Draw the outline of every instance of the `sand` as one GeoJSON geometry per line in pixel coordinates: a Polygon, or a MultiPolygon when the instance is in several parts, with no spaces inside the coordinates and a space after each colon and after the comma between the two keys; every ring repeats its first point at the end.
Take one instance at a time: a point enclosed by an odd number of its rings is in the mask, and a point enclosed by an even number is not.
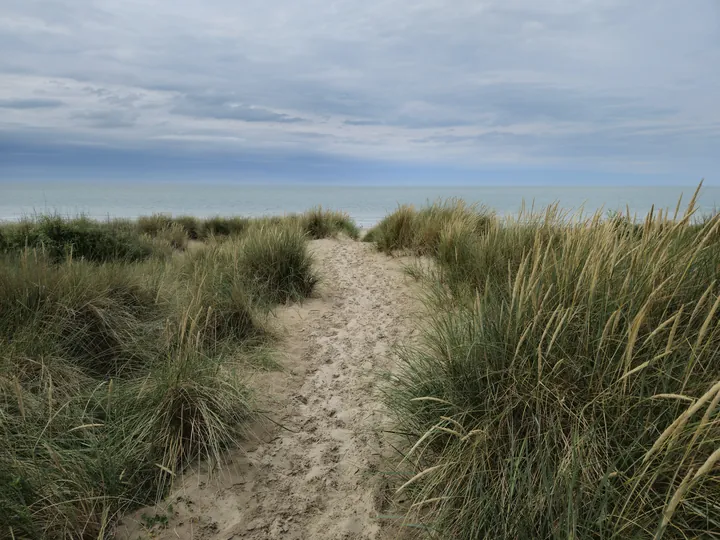
{"type": "Polygon", "coordinates": [[[372,245],[346,240],[318,240],[311,245],[322,280],[318,295],[302,304],[279,308],[274,325],[282,338],[278,346],[283,370],[255,375],[250,382],[258,397],[259,406],[278,426],[266,420],[253,426],[254,437],[232,452],[223,471],[210,477],[204,464],[187,473],[165,502],[124,518],[117,531],[117,538],[134,540],[139,538],[184,539],[384,540],[396,537],[393,521],[379,517],[388,511],[390,488],[385,471],[395,454],[389,443],[389,420],[378,396],[383,377],[394,368],[393,345],[412,339],[412,318],[417,308],[411,280],[401,272],[401,262],[375,252],[372,245]],[[150,528],[142,515],[168,521],[150,528]]]}

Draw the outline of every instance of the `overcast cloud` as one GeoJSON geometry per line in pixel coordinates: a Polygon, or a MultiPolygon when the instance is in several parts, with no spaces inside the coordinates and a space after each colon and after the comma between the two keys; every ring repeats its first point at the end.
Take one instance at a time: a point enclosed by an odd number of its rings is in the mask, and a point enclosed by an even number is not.
{"type": "Polygon", "coordinates": [[[682,177],[695,182],[701,175],[711,179],[720,167],[720,6],[716,0],[677,1],[599,0],[241,0],[2,0],[0,11],[0,166],[17,171],[70,146],[80,164],[84,149],[122,152],[129,159],[153,152],[169,160],[176,155],[292,156],[314,162],[345,160],[413,167],[459,167],[474,170],[520,167],[538,170],[570,169],[682,177]]]}

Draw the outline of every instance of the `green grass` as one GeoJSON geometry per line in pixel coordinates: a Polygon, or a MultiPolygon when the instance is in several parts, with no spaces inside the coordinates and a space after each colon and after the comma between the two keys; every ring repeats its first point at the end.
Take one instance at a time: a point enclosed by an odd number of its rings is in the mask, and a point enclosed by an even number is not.
{"type": "Polygon", "coordinates": [[[104,536],[115,518],[135,506],[153,501],[164,493],[176,474],[197,458],[219,460],[221,450],[236,441],[251,410],[246,387],[224,358],[208,355],[192,343],[177,343],[156,359],[143,375],[105,380],[91,377],[72,363],[56,358],[39,360],[3,353],[0,391],[3,401],[0,411],[0,434],[3,444],[0,460],[0,518],[3,535],[18,538],[79,538],[104,536]]]}
{"type": "Polygon", "coordinates": [[[359,239],[359,230],[355,223],[347,214],[340,212],[328,210],[321,207],[317,207],[308,211],[301,215],[301,225],[303,229],[311,238],[318,239],[337,236],[340,232],[353,239],[359,239]]]}
{"type": "Polygon", "coordinates": [[[167,214],[155,214],[138,218],[137,227],[139,232],[153,237],[162,235],[165,231],[175,229],[182,232],[188,240],[203,240],[211,237],[240,235],[246,231],[251,222],[250,218],[236,217],[227,217],[215,216],[203,220],[190,216],[183,216],[173,217],[167,214]]]}
{"type": "Polygon", "coordinates": [[[480,235],[495,222],[493,214],[485,209],[467,205],[463,200],[451,199],[446,201],[439,201],[418,210],[411,206],[399,206],[397,210],[386,217],[366,234],[363,240],[367,242],[374,242],[379,250],[388,253],[399,251],[407,251],[419,255],[435,255],[440,246],[440,237],[447,228],[462,229],[474,235],[480,235]]]}
{"type": "Polygon", "coordinates": [[[173,226],[176,222],[170,215],[157,213],[150,216],[142,216],[138,218],[136,223],[138,231],[142,234],[146,234],[150,236],[156,236],[162,231],[173,226]]]}
{"type": "Polygon", "coordinates": [[[188,240],[192,223],[169,222],[156,216],[138,223],[122,220],[100,223],[84,219],[39,218],[0,227],[0,520],[0,536],[14,538],[99,538],[108,535],[113,522],[126,511],[160,498],[186,466],[200,458],[219,464],[224,449],[237,443],[253,410],[251,390],[244,381],[249,370],[272,366],[264,315],[280,302],[299,300],[312,293],[316,278],[308,248],[308,236],[295,220],[280,218],[272,226],[265,220],[253,220],[244,232],[204,246],[178,256],[188,240]],[[134,256],[137,246],[142,246],[142,256],[134,256]]]}
{"type": "Polygon", "coordinates": [[[168,313],[167,301],[163,298],[162,265],[145,263],[136,265],[109,263],[99,266],[82,261],[70,260],[60,265],[49,262],[47,258],[36,252],[27,252],[19,258],[5,258],[0,264],[0,334],[9,347],[35,357],[61,357],[80,365],[86,370],[102,376],[115,376],[122,370],[143,367],[154,353],[154,347],[148,347],[147,337],[155,332],[168,313]]]}
{"type": "Polygon", "coordinates": [[[211,236],[222,236],[241,235],[247,230],[251,223],[251,219],[240,217],[229,217],[227,218],[218,216],[207,219],[200,224],[200,238],[205,238],[211,236]]]}
{"type": "Polygon", "coordinates": [[[260,319],[269,304],[269,300],[261,297],[259,291],[249,288],[250,274],[240,261],[239,241],[212,245],[189,255],[185,261],[183,271],[186,275],[185,281],[189,288],[190,308],[196,315],[200,335],[205,342],[216,345],[221,344],[228,339],[241,340],[252,340],[263,333],[260,319]]]}
{"type": "Polygon", "coordinates": [[[68,258],[80,259],[96,263],[113,262],[135,262],[155,258],[168,258],[178,251],[185,251],[190,241],[214,242],[230,238],[240,238],[245,236],[249,230],[263,226],[277,225],[287,227],[298,227],[310,239],[336,237],[341,233],[353,239],[359,238],[359,230],[348,214],[316,207],[304,213],[256,218],[215,216],[202,220],[191,216],[173,216],[160,213],[141,217],[136,220],[120,219],[97,221],[81,216],[73,218],[56,215],[38,215],[25,218],[18,222],[0,223],[0,254],[18,254],[25,250],[40,250],[53,261],[60,262],[68,258]]]}
{"type": "MultiPolygon", "coordinates": [[[[676,219],[655,213],[636,226],[597,216],[570,222],[555,207],[540,215],[523,215],[474,230],[465,224],[443,227],[438,240],[428,240],[429,248],[436,245],[436,279],[426,283],[429,313],[420,342],[401,350],[402,367],[386,390],[386,399],[397,420],[397,431],[409,434],[403,464],[409,472],[401,491],[410,495],[412,507],[407,521],[424,525],[432,538],[706,538],[720,531],[720,289],[720,218],[713,217],[700,224],[693,224],[691,212],[676,219]]],[[[410,213],[403,209],[399,223],[410,213]]]]}
{"type": "Polygon", "coordinates": [[[100,223],[83,217],[68,219],[55,215],[46,215],[27,219],[2,226],[0,245],[0,252],[18,252],[28,248],[39,248],[55,261],[59,261],[69,257],[97,262],[118,261],[138,261],[150,258],[153,253],[151,243],[134,231],[130,230],[121,222],[100,223]]]}
{"type": "MultiPolygon", "coordinates": [[[[211,238],[234,237],[240,237],[253,227],[260,225],[297,225],[312,239],[334,237],[342,233],[353,239],[357,239],[359,235],[359,230],[352,219],[346,213],[316,207],[301,214],[292,214],[284,216],[272,216],[257,218],[250,218],[235,216],[229,217],[215,216],[203,220],[188,216],[181,216],[174,218],[165,214],[156,214],[151,216],[139,218],[137,222],[138,230],[143,234],[153,237],[161,236],[169,230],[180,231],[190,240],[206,240],[211,238]]],[[[172,237],[177,240],[177,233],[172,237]]]]}
{"type": "Polygon", "coordinates": [[[191,240],[201,240],[204,234],[203,224],[201,220],[192,216],[179,216],[174,219],[174,224],[178,225],[186,234],[187,238],[191,240]]]}
{"type": "Polygon", "coordinates": [[[306,297],[311,293],[318,280],[313,268],[313,260],[306,247],[306,236],[299,227],[278,225],[263,225],[258,227],[242,241],[239,251],[240,264],[247,273],[250,289],[258,291],[261,296],[268,298],[274,303],[281,303],[306,297]]]}

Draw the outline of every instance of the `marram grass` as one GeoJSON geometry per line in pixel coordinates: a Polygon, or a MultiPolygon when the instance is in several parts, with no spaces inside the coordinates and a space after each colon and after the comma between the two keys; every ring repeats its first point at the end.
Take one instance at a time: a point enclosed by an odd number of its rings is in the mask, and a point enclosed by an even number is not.
{"type": "Polygon", "coordinates": [[[296,227],[309,238],[316,239],[335,237],[343,233],[353,239],[359,238],[359,230],[353,220],[343,212],[316,207],[300,214],[252,218],[237,216],[217,216],[201,219],[190,216],[174,216],[160,213],[140,217],[136,220],[120,219],[98,221],[82,216],[71,218],[57,214],[29,216],[18,222],[0,223],[0,255],[6,253],[15,254],[27,249],[38,249],[57,262],[62,261],[69,257],[96,262],[134,262],[155,258],[168,258],[175,251],[184,251],[188,246],[189,241],[210,241],[220,239],[244,237],[253,228],[272,225],[296,227]]]}
{"type": "Polygon", "coordinates": [[[389,253],[396,251],[404,251],[420,255],[436,255],[439,248],[442,233],[448,227],[462,228],[476,235],[481,233],[494,222],[493,214],[484,208],[470,205],[459,199],[450,199],[445,201],[439,201],[417,210],[413,206],[402,205],[367,232],[363,240],[369,242],[374,242],[379,250],[389,253]]]}
{"type": "Polygon", "coordinates": [[[720,305],[720,216],[693,223],[693,202],[685,216],[651,215],[636,227],[621,229],[615,219],[564,219],[556,210],[489,224],[481,231],[448,222],[442,228],[436,252],[436,278],[428,286],[429,316],[419,343],[401,350],[402,366],[384,393],[401,431],[409,434],[403,462],[409,473],[400,490],[412,498],[408,522],[419,523],[435,538],[711,538],[720,535],[720,305]]]}

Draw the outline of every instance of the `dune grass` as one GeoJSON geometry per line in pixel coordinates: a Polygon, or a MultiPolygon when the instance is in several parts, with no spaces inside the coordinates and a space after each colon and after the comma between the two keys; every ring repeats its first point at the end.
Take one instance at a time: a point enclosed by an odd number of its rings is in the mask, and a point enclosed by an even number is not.
{"type": "Polygon", "coordinates": [[[259,227],[246,237],[240,245],[239,258],[250,282],[250,288],[259,291],[260,295],[269,299],[274,303],[281,303],[306,297],[312,291],[318,280],[312,268],[313,261],[306,248],[306,237],[302,229],[296,226],[272,225],[264,226],[259,227]]]}
{"type": "Polygon", "coordinates": [[[56,215],[42,215],[24,219],[17,223],[6,224],[1,227],[0,238],[0,252],[17,252],[27,248],[41,248],[48,256],[57,261],[62,260],[69,256],[96,262],[119,261],[138,261],[150,258],[154,251],[148,239],[127,228],[126,222],[97,222],[84,217],[69,219],[56,215]]]}
{"type": "Polygon", "coordinates": [[[420,255],[435,255],[440,246],[440,238],[444,229],[448,227],[461,228],[475,234],[480,234],[494,222],[493,214],[484,208],[468,205],[464,201],[457,199],[450,199],[445,201],[439,201],[418,210],[411,206],[403,205],[367,232],[363,240],[367,242],[374,242],[379,250],[388,253],[399,251],[405,251],[420,255]]]}
{"type": "Polygon", "coordinates": [[[346,213],[325,209],[318,206],[300,214],[291,214],[283,216],[270,216],[255,218],[249,218],[237,216],[226,217],[218,216],[202,219],[186,216],[173,217],[166,214],[156,214],[138,219],[137,224],[138,230],[143,234],[153,237],[161,236],[169,231],[181,231],[190,240],[206,240],[211,238],[234,237],[242,236],[250,229],[259,225],[286,225],[293,224],[299,226],[310,238],[315,239],[334,237],[342,233],[353,239],[357,239],[359,235],[359,230],[353,220],[346,213]]]}
{"type": "Polygon", "coordinates": [[[200,224],[199,231],[199,238],[205,238],[212,236],[230,236],[243,234],[248,228],[251,222],[251,219],[240,217],[223,217],[217,216],[205,220],[200,224]]]}
{"type": "Polygon", "coordinates": [[[98,223],[83,219],[39,218],[1,227],[3,247],[0,257],[0,536],[14,538],[100,538],[109,534],[114,520],[128,510],[160,498],[187,465],[200,458],[220,463],[223,449],[237,442],[253,410],[251,392],[244,379],[253,354],[265,346],[264,315],[277,303],[309,296],[317,282],[307,244],[307,234],[293,222],[282,220],[276,224],[256,223],[241,234],[180,256],[169,256],[185,246],[170,239],[178,233],[179,222],[158,225],[159,217],[142,223],[123,221],[98,223]],[[134,256],[136,246],[143,246],[142,256],[134,256]]]}
{"type": "Polygon", "coordinates": [[[317,239],[337,236],[338,234],[342,233],[353,239],[358,239],[360,231],[352,219],[346,213],[324,209],[320,205],[302,214],[300,220],[302,229],[312,238],[317,239]]]}
{"type": "Polygon", "coordinates": [[[228,339],[245,341],[253,339],[263,334],[261,319],[267,302],[262,302],[256,291],[249,289],[249,276],[240,263],[237,243],[217,244],[189,254],[183,265],[184,280],[189,288],[189,303],[196,314],[200,339],[214,346],[221,345],[228,339]]]}
{"type": "MultiPolygon", "coordinates": [[[[420,525],[434,538],[710,538],[720,530],[720,289],[720,217],[693,224],[693,202],[684,216],[676,217],[655,213],[639,224],[597,217],[569,219],[554,207],[539,215],[526,215],[487,224],[479,231],[470,224],[448,220],[426,248],[437,259],[435,272],[426,283],[429,315],[420,342],[401,350],[402,367],[384,393],[401,432],[409,434],[402,464],[410,469],[401,490],[413,501],[407,521],[420,525]]],[[[411,213],[403,209],[386,223],[402,223],[411,213]]]]}
{"type": "Polygon", "coordinates": [[[95,262],[124,261],[141,261],[154,257],[167,257],[174,251],[186,250],[189,241],[206,241],[244,236],[248,231],[261,225],[297,226],[311,239],[335,237],[342,233],[353,239],[359,238],[359,230],[353,221],[346,213],[316,207],[304,213],[254,218],[235,216],[226,217],[218,216],[202,219],[189,216],[174,216],[160,213],[140,217],[136,220],[120,219],[97,221],[84,216],[66,217],[57,214],[28,216],[17,222],[0,223],[0,253],[18,253],[26,249],[39,248],[57,262],[70,256],[95,262]]]}

